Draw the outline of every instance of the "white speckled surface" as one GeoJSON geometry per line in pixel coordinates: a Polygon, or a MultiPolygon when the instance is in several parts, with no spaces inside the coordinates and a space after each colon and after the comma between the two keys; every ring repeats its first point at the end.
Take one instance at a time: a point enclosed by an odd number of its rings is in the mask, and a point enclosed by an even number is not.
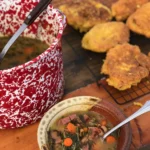
{"type": "MultiPolygon", "coordinates": [[[[0,129],[21,127],[35,122],[43,116],[43,114],[61,98],[63,94],[63,88],[64,84],[63,71],[62,55],[61,46],[61,36],[66,25],[61,14],[55,9],[50,5],[46,11],[42,13],[40,17],[23,33],[23,36],[40,39],[50,45],[48,49],[38,57],[22,65],[9,69],[0,71],[0,129]]],[[[38,0],[0,0],[0,34],[4,36],[11,35],[16,31],[23,22],[24,18],[33,7],[37,4],[38,0]]]]}

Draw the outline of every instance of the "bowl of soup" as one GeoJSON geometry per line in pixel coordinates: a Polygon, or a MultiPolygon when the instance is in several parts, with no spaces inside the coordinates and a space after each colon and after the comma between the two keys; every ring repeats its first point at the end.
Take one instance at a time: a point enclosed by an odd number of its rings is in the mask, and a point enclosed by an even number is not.
{"type": "Polygon", "coordinates": [[[86,96],[78,96],[80,97],[75,97],[64,100],[58,103],[46,112],[46,113],[40,122],[38,129],[37,136],[38,143],[40,150],[81,150],[79,149],[86,150],[127,150],[130,148],[131,140],[131,128],[129,123],[123,126],[119,129],[114,132],[110,135],[103,141],[102,139],[103,135],[107,132],[126,118],[122,111],[115,105],[105,100],[96,97],[86,96]]]}
{"type": "MultiPolygon", "coordinates": [[[[15,42],[11,47],[3,59],[0,63],[0,129],[12,128],[16,128],[25,126],[33,123],[42,118],[45,112],[62,98],[64,86],[63,67],[61,45],[61,39],[64,29],[66,25],[66,20],[64,15],[58,10],[53,8],[50,4],[47,9],[43,11],[41,15],[35,20],[33,24],[29,26],[15,42]]],[[[38,3],[38,1],[32,0],[14,0],[16,1],[8,0],[0,0],[0,45],[1,51],[4,46],[21,25],[26,17],[29,13],[38,3]]]]}

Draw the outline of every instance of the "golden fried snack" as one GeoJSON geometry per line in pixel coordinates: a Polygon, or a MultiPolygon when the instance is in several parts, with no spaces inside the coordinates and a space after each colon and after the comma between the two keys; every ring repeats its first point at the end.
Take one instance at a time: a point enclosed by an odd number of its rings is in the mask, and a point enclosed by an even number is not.
{"type": "Polygon", "coordinates": [[[126,43],[127,44],[118,45],[108,51],[107,55],[101,70],[101,73],[105,74],[109,76],[107,80],[108,84],[112,86],[113,86],[119,90],[124,90],[129,88],[133,85],[137,85],[141,80],[149,75],[150,67],[150,58],[146,55],[142,53],[141,52],[138,46],[134,46],[126,43]]]}
{"type": "Polygon", "coordinates": [[[79,29],[80,32],[85,32],[87,31],[96,24],[99,23],[101,23],[109,21],[112,19],[111,10],[107,7],[103,5],[96,0],[71,0],[65,4],[60,6],[59,9],[65,14],[67,18],[68,24],[72,26],[76,29],[79,29]]]}
{"type": "Polygon", "coordinates": [[[117,18],[116,19],[116,20],[121,21],[125,20],[133,13],[144,4],[149,2],[149,0],[119,0],[119,1],[113,4],[112,7],[112,13],[113,17],[117,18]]]}
{"type": "Polygon", "coordinates": [[[145,4],[140,8],[128,18],[127,23],[127,25],[132,31],[145,36],[149,38],[150,38],[150,2],[145,4]]]}
{"type": "Polygon", "coordinates": [[[119,0],[95,0],[101,3],[109,8],[111,8],[111,7],[114,3],[118,1],[119,0]]]}
{"type": "Polygon", "coordinates": [[[90,31],[85,34],[82,40],[82,47],[85,49],[90,50],[96,52],[105,52],[112,48],[118,44],[121,44],[129,41],[130,34],[129,31],[128,27],[123,23],[121,22],[107,22],[109,23],[98,24],[93,27],[90,31]]]}

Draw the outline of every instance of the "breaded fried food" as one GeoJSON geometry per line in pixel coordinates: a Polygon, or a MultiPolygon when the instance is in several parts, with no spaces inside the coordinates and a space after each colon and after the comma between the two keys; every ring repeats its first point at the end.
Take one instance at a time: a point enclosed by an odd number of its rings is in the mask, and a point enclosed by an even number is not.
{"type": "Polygon", "coordinates": [[[149,0],[119,0],[119,1],[113,4],[112,7],[112,13],[113,17],[115,17],[117,21],[123,21],[125,20],[133,13],[144,4],[149,2],[149,0]]]}
{"type": "Polygon", "coordinates": [[[82,40],[82,47],[87,50],[90,50],[96,52],[105,52],[112,48],[118,44],[120,44],[125,43],[129,41],[130,33],[128,28],[124,23],[120,22],[107,22],[109,23],[98,24],[93,27],[90,31],[85,34],[82,40]]]}
{"type": "Polygon", "coordinates": [[[95,0],[101,3],[111,9],[111,7],[114,3],[118,1],[119,0],[95,0]]]}
{"type": "Polygon", "coordinates": [[[96,0],[71,0],[65,4],[60,6],[59,9],[66,15],[69,26],[70,25],[76,29],[79,29],[80,32],[85,32],[87,31],[95,25],[99,23],[103,23],[111,20],[112,19],[111,10],[107,7],[100,3],[96,0]]]}
{"type": "Polygon", "coordinates": [[[128,18],[127,23],[127,25],[132,31],[145,36],[148,38],[150,38],[150,2],[145,4],[140,8],[128,18]]]}
{"type": "Polygon", "coordinates": [[[138,46],[134,46],[126,43],[127,44],[118,45],[108,51],[107,55],[101,70],[101,73],[105,74],[109,76],[107,79],[108,84],[118,89],[119,90],[124,90],[129,88],[133,85],[137,85],[141,80],[149,75],[150,67],[150,58],[146,55],[141,52],[138,46]]]}
{"type": "MultiPolygon", "coordinates": [[[[118,1],[119,0],[94,0],[96,1],[111,9],[112,4],[118,1]]],[[[56,1],[52,1],[53,6],[56,8],[57,8],[61,5],[62,5],[67,3],[72,0],[60,0],[62,1],[58,0],[54,0],[56,1]]],[[[82,1],[83,0],[81,0],[81,1],[82,1]]]]}

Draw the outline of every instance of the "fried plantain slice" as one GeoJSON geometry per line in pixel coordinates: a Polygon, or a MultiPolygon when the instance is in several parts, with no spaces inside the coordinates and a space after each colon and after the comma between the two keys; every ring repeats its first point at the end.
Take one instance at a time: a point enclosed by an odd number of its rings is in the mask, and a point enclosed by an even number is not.
{"type": "Polygon", "coordinates": [[[60,6],[59,9],[66,15],[69,26],[70,25],[76,29],[77,29],[81,32],[86,32],[91,28],[98,23],[102,23],[110,21],[112,19],[111,10],[106,6],[100,3],[99,1],[95,0],[71,0],[65,4],[60,6]]]}
{"type": "Polygon", "coordinates": [[[117,21],[123,21],[125,20],[133,13],[144,4],[149,2],[149,0],[119,0],[119,1],[113,4],[112,7],[112,13],[113,17],[115,17],[117,21]]]}
{"type": "Polygon", "coordinates": [[[147,3],[140,8],[128,18],[127,23],[127,25],[130,29],[131,30],[136,33],[143,35],[148,38],[150,38],[150,24],[149,26],[150,22],[150,2],[148,3],[147,3]]]}
{"type": "Polygon", "coordinates": [[[109,23],[98,24],[93,27],[90,31],[85,34],[82,40],[82,47],[85,49],[90,50],[96,52],[106,52],[111,48],[112,48],[118,44],[121,44],[129,41],[130,33],[128,28],[124,23],[120,22],[107,22],[109,23]]]}
{"type": "Polygon", "coordinates": [[[141,52],[139,47],[125,43],[126,44],[118,45],[108,51],[107,55],[101,70],[101,73],[105,74],[109,76],[107,79],[108,84],[114,87],[119,90],[125,90],[131,88],[132,85],[137,85],[141,80],[149,75],[150,67],[150,58],[146,55],[141,52]]]}

